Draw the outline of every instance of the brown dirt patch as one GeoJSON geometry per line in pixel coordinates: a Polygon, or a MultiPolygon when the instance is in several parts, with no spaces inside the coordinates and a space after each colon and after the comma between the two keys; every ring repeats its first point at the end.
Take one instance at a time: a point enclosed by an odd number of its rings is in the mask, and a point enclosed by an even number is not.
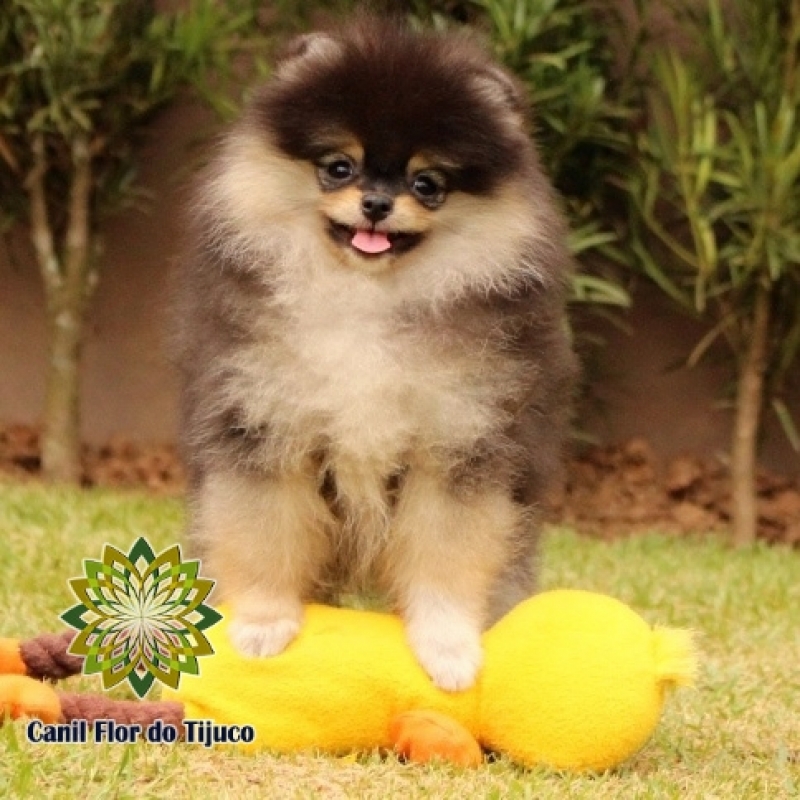
{"type": "MultiPolygon", "coordinates": [[[[644,439],[634,439],[621,445],[591,447],[570,462],[564,487],[553,497],[550,518],[573,525],[580,531],[609,538],[645,530],[657,530],[678,535],[710,531],[726,532],[730,524],[731,494],[727,467],[718,459],[684,455],[674,459],[661,468],[649,444],[644,439]]],[[[758,534],[761,539],[800,546],[800,482],[761,470],[758,474],[758,534]]]]}
{"type": "MultiPolygon", "coordinates": [[[[185,484],[185,476],[174,446],[161,444],[141,445],[122,437],[117,437],[100,446],[84,445],[82,454],[83,470],[83,485],[88,486],[103,486],[119,488],[142,488],[161,494],[176,494],[182,492],[185,484]]],[[[12,424],[0,427],[0,473],[20,479],[38,479],[41,467],[38,429],[28,425],[12,424]]]]}
{"type": "MultiPolygon", "coordinates": [[[[552,497],[548,513],[550,521],[568,524],[585,533],[608,538],[656,530],[676,535],[710,531],[725,532],[730,522],[730,488],[726,466],[717,459],[681,455],[662,467],[646,440],[636,438],[624,444],[590,447],[569,462],[564,487],[552,497]]],[[[83,447],[84,484],[124,488],[142,488],[165,495],[182,493],[186,479],[173,445],[140,445],[120,436],[99,447],[83,447]]],[[[759,537],[769,542],[781,542],[800,547],[800,481],[761,471],[758,477],[759,537]]],[[[40,467],[38,429],[23,425],[0,425],[0,473],[23,479],[37,479],[40,467]]]]}

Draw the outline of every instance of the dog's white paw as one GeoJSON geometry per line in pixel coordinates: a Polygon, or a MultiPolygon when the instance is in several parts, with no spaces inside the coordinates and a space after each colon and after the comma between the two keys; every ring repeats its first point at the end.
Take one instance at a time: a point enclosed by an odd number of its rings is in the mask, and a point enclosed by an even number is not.
{"type": "Polygon", "coordinates": [[[483,654],[479,633],[470,627],[458,626],[449,630],[445,628],[432,629],[423,625],[409,627],[409,639],[419,662],[429,675],[436,686],[446,691],[454,692],[468,689],[475,683],[483,661],[483,654]]]}
{"type": "Polygon", "coordinates": [[[258,621],[234,620],[230,627],[230,637],[233,644],[244,656],[265,657],[276,655],[283,651],[287,646],[298,634],[301,626],[301,621],[293,618],[283,618],[269,621],[258,621]]]}

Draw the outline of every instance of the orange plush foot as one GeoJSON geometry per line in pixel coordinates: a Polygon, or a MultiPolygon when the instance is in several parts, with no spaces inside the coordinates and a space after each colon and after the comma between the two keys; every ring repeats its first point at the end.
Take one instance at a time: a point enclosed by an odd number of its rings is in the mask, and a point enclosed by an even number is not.
{"type": "Polygon", "coordinates": [[[56,691],[49,685],[26,676],[18,675],[5,675],[0,677],[0,725],[5,715],[13,719],[28,717],[38,718],[47,724],[58,723],[61,718],[61,705],[56,691]]]}
{"type": "Polygon", "coordinates": [[[406,759],[421,763],[439,760],[470,767],[481,765],[483,758],[481,748],[470,732],[462,725],[451,717],[435,711],[415,710],[398,715],[391,722],[390,735],[395,751],[406,759]]]}

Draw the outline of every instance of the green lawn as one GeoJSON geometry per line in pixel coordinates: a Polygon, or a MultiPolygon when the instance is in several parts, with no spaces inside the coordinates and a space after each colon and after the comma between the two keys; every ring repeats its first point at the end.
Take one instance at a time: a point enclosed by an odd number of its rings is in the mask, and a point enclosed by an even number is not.
{"type": "MultiPolygon", "coordinates": [[[[696,690],[682,690],[672,697],[656,734],[643,750],[618,770],[598,776],[577,776],[522,770],[501,759],[478,770],[409,766],[370,753],[351,758],[249,756],[185,745],[32,745],[26,741],[22,724],[9,724],[0,730],[0,797],[19,798],[346,798],[584,798],[766,798],[800,798],[800,552],[760,546],[734,552],[712,539],[677,540],[653,535],[607,543],[553,530],[546,539],[543,564],[543,585],[586,588],[611,594],[629,602],[651,622],[696,629],[701,653],[701,676],[696,690]]],[[[25,636],[61,628],[57,615],[74,603],[65,580],[82,573],[82,558],[98,558],[106,541],[127,551],[135,538],[144,534],[157,549],[181,540],[182,512],[179,502],[105,491],[77,492],[0,483],[0,636],[25,636]]],[[[99,690],[97,681],[72,678],[72,688],[99,690]]]]}

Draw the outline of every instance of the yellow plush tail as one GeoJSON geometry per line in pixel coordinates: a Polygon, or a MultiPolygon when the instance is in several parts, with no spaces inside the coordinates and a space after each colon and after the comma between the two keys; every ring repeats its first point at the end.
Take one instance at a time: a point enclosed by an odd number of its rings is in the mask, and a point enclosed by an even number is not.
{"type": "Polygon", "coordinates": [[[695,683],[698,669],[697,656],[693,633],[689,630],[664,628],[655,628],[653,642],[657,677],[662,684],[669,687],[691,685],[695,683]]]}

